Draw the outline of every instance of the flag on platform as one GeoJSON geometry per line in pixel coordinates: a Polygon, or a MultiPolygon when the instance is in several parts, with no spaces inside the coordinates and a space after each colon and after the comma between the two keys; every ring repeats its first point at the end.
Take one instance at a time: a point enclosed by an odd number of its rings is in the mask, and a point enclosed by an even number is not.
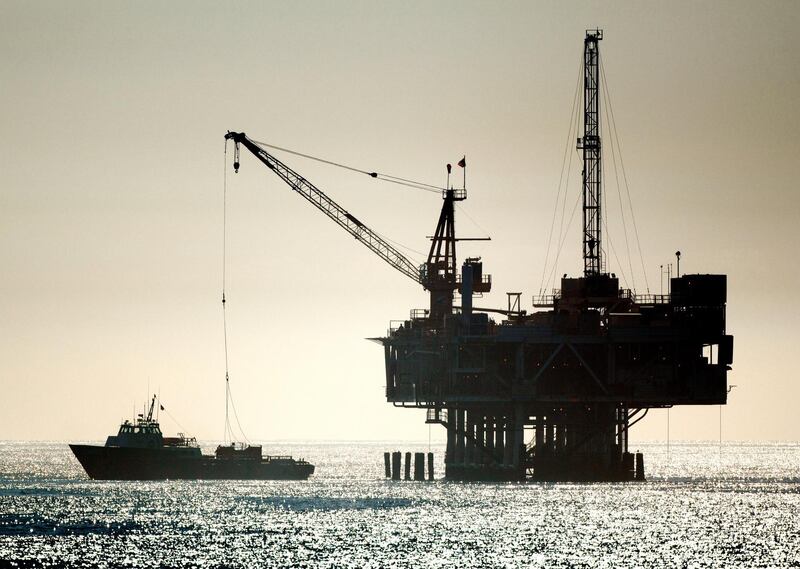
{"type": "Polygon", "coordinates": [[[458,162],[458,166],[465,168],[466,164],[466,161],[465,156],[458,162]]]}

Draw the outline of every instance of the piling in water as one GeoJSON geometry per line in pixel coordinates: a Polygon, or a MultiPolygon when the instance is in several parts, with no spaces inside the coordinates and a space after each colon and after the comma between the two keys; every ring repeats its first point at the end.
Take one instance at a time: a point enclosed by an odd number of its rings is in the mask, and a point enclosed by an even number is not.
{"type": "Polygon", "coordinates": [[[635,480],[641,481],[645,481],[645,475],[644,464],[643,453],[637,452],[635,456],[635,480]]]}
{"type": "Polygon", "coordinates": [[[414,456],[414,480],[421,481],[425,481],[425,455],[421,452],[417,452],[414,456]]]}
{"type": "Polygon", "coordinates": [[[426,474],[426,453],[422,452],[411,453],[411,452],[394,451],[392,452],[384,452],[384,456],[385,476],[394,480],[413,480],[417,481],[434,480],[434,452],[427,452],[427,477],[426,474]],[[413,455],[413,474],[412,471],[412,453],[413,455]],[[403,454],[405,454],[405,460],[403,465],[403,454]]]}
{"type": "Polygon", "coordinates": [[[400,480],[401,476],[401,454],[398,450],[392,453],[392,480],[400,480]]]}
{"type": "Polygon", "coordinates": [[[623,471],[627,473],[635,473],[635,455],[629,452],[624,452],[622,455],[623,471]]]}

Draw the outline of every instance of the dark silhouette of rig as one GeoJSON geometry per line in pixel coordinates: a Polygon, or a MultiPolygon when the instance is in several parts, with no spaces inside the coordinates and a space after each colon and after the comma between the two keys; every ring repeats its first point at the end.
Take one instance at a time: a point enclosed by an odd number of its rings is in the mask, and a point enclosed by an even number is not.
{"type": "Polygon", "coordinates": [[[726,275],[680,275],[670,279],[670,295],[638,295],[620,288],[618,279],[604,270],[601,228],[601,142],[599,126],[598,46],[603,30],[588,30],[584,40],[584,133],[576,145],[583,155],[583,277],[563,277],[560,289],[548,296],[534,298],[532,315],[519,310],[519,294],[509,294],[509,305],[501,322],[491,321],[485,311],[472,306],[473,295],[491,290],[491,278],[483,274],[480,259],[467,259],[457,279],[452,202],[466,196],[447,191],[439,224],[426,266],[431,300],[430,311],[415,313],[381,339],[386,353],[387,400],[399,406],[427,408],[427,422],[443,424],[447,428],[446,477],[458,480],[620,481],[644,478],[643,458],[628,452],[629,429],[652,408],[727,403],[727,372],[732,361],[733,337],[725,334],[726,275]],[[453,312],[453,292],[460,292],[462,302],[458,315],[453,312]]]}
{"type": "MultiPolygon", "coordinates": [[[[243,133],[229,132],[225,138],[235,142],[234,168],[238,170],[241,144],[300,195],[388,263],[429,291],[430,307],[411,311],[409,319],[393,324],[385,337],[373,339],[385,347],[386,399],[396,406],[427,409],[427,422],[441,424],[447,429],[446,478],[456,480],[624,481],[644,478],[643,456],[629,453],[629,429],[652,409],[683,405],[715,405],[727,403],[727,373],[732,362],[733,338],[725,333],[726,275],[684,274],[669,279],[669,293],[640,295],[620,287],[616,276],[605,271],[601,227],[601,143],[599,117],[599,51],[602,30],[588,30],[584,42],[584,135],[576,141],[583,158],[583,277],[562,277],[560,288],[549,295],[534,297],[532,314],[520,309],[520,293],[509,293],[506,310],[473,307],[473,297],[491,291],[491,276],[484,273],[481,258],[467,258],[458,271],[457,257],[454,217],[454,203],[466,199],[466,189],[444,188],[442,209],[426,262],[420,267],[315,186],[264,149],[268,145],[251,140],[243,133]],[[488,317],[489,312],[504,316],[498,323],[488,317]],[[453,304],[457,292],[462,305],[453,304]]],[[[404,184],[407,180],[347,167],[376,178],[404,184]]]]}

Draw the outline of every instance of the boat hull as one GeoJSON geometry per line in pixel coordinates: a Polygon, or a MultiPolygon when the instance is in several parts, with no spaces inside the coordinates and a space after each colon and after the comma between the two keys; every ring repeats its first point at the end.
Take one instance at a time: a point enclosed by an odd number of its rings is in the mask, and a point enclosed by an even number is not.
{"type": "Polygon", "coordinates": [[[314,471],[314,466],[308,463],[287,458],[278,458],[266,457],[260,460],[248,459],[218,459],[212,456],[177,453],[168,448],[136,448],[70,444],[70,448],[90,478],[97,480],[163,480],[167,479],[204,480],[208,479],[251,480],[306,480],[314,471]]]}

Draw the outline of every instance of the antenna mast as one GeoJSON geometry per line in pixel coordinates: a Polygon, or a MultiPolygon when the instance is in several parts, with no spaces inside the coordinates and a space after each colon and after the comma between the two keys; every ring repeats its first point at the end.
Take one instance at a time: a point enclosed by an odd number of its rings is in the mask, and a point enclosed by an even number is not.
{"type": "Polygon", "coordinates": [[[599,123],[599,52],[598,42],[602,39],[602,29],[586,30],[584,53],[584,136],[577,141],[577,149],[583,151],[583,252],[585,277],[602,274],[604,271],[601,242],[601,145],[599,123]]]}

